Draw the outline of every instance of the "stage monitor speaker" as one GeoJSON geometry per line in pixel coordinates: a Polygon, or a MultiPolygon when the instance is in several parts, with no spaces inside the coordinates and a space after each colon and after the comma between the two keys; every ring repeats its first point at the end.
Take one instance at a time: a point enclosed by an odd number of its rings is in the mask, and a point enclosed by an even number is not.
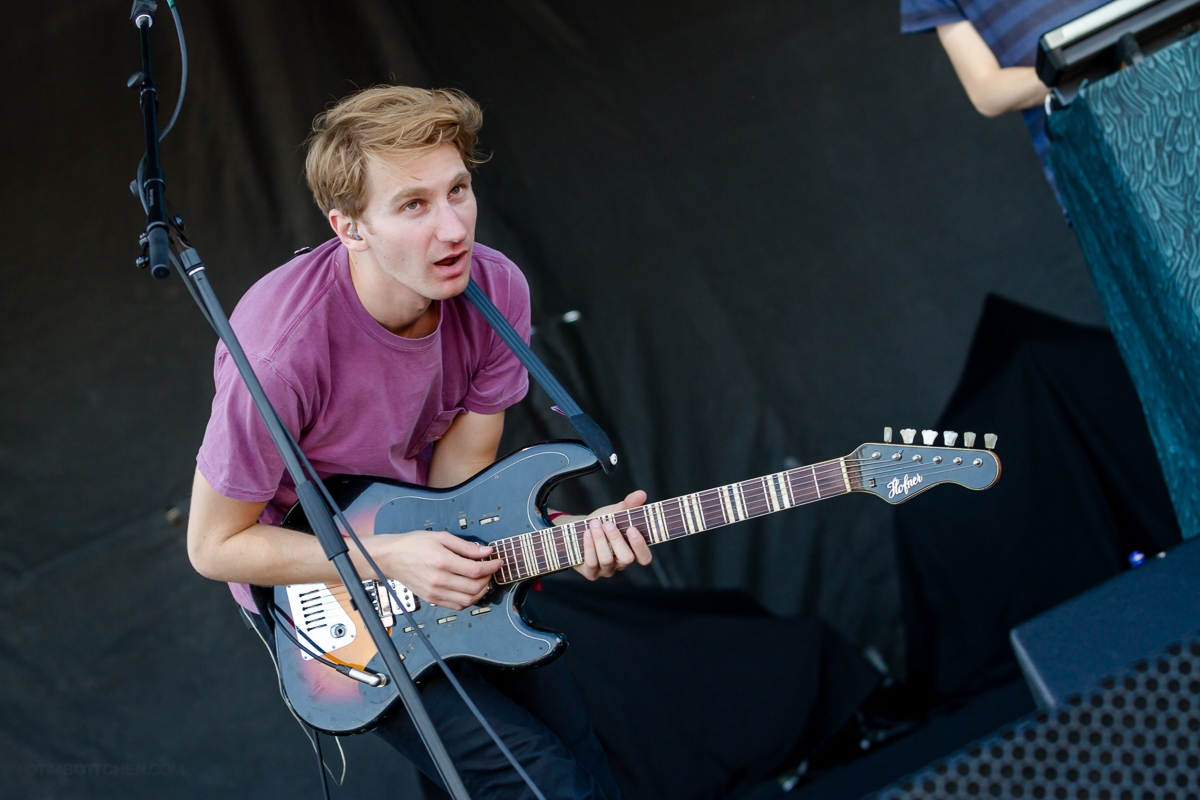
{"type": "Polygon", "coordinates": [[[1200,627],[1200,539],[1193,539],[1134,569],[1125,572],[1013,629],[1009,635],[1017,658],[1035,700],[1041,708],[1053,708],[1064,702],[1066,698],[1097,686],[1103,677],[1117,672],[1136,659],[1156,651],[1200,627]]]}
{"type": "Polygon", "coordinates": [[[1097,690],[1072,697],[1057,709],[1038,712],[870,796],[882,800],[929,800],[933,798],[1053,798],[1057,800],[1200,800],[1200,635],[1193,633],[1117,676],[1103,679],[1097,690]]]}

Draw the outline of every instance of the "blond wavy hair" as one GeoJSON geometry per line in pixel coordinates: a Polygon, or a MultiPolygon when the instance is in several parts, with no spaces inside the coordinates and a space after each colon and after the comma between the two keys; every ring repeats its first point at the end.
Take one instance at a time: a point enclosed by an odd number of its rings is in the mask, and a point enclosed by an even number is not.
{"type": "Polygon", "coordinates": [[[317,204],[325,215],[335,208],[355,219],[361,219],[369,196],[368,165],[371,160],[386,160],[392,165],[417,158],[445,143],[453,144],[470,170],[486,160],[475,153],[476,138],[482,124],[482,112],[478,104],[462,92],[452,89],[429,90],[404,86],[376,86],[348,96],[315,118],[311,134],[307,139],[306,178],[317,204]]]}

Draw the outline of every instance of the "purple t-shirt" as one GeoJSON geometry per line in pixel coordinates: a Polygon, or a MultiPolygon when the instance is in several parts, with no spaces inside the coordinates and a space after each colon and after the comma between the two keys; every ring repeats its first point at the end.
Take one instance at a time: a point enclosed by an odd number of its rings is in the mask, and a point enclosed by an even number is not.
{"type": "MultiPolygon", "coordinates": [[[[335,238],[269,273],[246,292],[230,321],[272,405],[322,478],[337,473],[379,476],[424,485],[427,477],[431,445],[461,412],[497,413],[520,400],[528,389],[527,371],[463,295],[441,302],[437,329],[425,338],[409,339],[391,334],[364,310],[350,278],[347,251],[335,238]]],[[[198,469],[213,488],[225,497],[254,502],[269,501],[259,518],[261,523],[278,524],[296,500],[293,482],[225,346],[218,345],[215,360],[216,393],[208,426],[197,459],[198,469]]],[[[470,274],[527,342],[530,330],[529,290],[521,271],[501,253],[475,243],[470,274]]],[[[235,597],[247,608],[255,608],[245,585],[231,584],[235,597]]]]}

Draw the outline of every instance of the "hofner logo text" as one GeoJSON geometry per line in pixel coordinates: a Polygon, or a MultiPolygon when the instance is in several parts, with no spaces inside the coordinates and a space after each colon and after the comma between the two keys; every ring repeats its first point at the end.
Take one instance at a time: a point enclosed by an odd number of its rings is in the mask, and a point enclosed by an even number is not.
{"type": "Polygon", "coordinates": [[[889,494],[889,498],[893,498],[901,494],[908,495],[911,490],[923,481],[922,476],[918,474],[911,477],[906,474],[902,481],[898,478],[893,478],[888,484],[889,494]]]}

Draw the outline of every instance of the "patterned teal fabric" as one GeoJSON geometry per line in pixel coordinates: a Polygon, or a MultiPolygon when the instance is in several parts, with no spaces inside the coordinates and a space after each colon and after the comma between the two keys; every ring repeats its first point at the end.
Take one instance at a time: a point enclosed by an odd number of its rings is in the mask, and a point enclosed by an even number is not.
{"type": "Polygon", "coordinates": [[[1108,320],[1141,399],[1183,535],[1189,539],[1200,532],[1200,112],[1200,36],[1193,35],[1135,65],[1086,87],[1069,108],[1050,115],[1050,160],[1108,320]]]}

